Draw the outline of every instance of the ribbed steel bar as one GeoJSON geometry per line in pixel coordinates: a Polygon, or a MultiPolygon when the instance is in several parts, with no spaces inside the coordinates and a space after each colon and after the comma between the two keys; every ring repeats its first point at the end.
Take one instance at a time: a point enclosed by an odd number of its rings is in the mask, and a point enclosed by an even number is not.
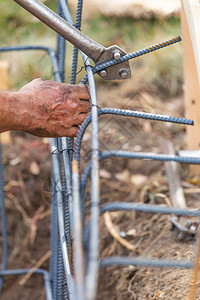
{"type": "MultiPolygon", "coordinates": [[[[94,299],[96,293],[98,270],[99,265],[98,260],[98,218],[99,214],[98,201],[99,196],[98,193],[98,188],[99,184],[98,183],[99,179],[98,172],[98,137],[97,139],[98,133],[97,106],[95,86],[94,80],[91,68],[88,61],[88,57],[82,53],[81,54],[86,65],[86,69],[88,73],[90,90],[91,94],[92,110],[92,117],[91,115],[92,123],[93,138],[92,143],[92,153],[93,151],[92,159],[93,167],[92,174],[93,172],[92,181],[92,191],[91,189],[92,198],[91,202],[94,204],[91,207],[91,213],[92,223],[93,225],[90,234],[88,261],[89,261],[88,266],[88,270],[86,278],[86,295],[87,299],[94,299]]],[[[79,177],[76,169],[73,176],[74,188],[76,185],[75,198],[79,204],[79,210],[80,210],[79,187],[79,177]]],[[[74,249],[74,258],[76,254],[77,250],[78,249],[74,249]]],[[[77,284],[81,284],[78,281],[77,284]]],[[[82,300],[84,296],[83,294],[82,300]]]]}
{"type": "MultiPolygon", "coordinates": [[[[61,35],[60,38],[60,50],[58,54],[57,53],[57,57],[59,65],[61,80],[63,83],[65,80],[65,66],[66,50],[66,41],[61,35]]],[[[65,19],[65,18],[61,4],[59,0],[58,3],[58,13],[61,17],[65,19]]]]}
{"type": "MultiPolygon", "coordinates": [[[[59,62],[60,51],[61,41],[61,37],[57,32],[56,37],[56,57],[59,62]]],[[[58,0],[58,5],[57,3],[58,9],[58,13],[60,16],[61,12],[61,8],[60,1],[58,0]]]]}
{"type": "Polygon", "coordinates": [[[54,244],[55,242],[58,246],[58,254],[57,252],[58,257],[57,272],[57,291],[56,300],[63,300],[63,283],[64,285],[63,269],[64,263],[63,263],[62,246],[61,248],[62,241],[60,241],[59,232],[58,233],[58,239],[57,237],[55,241],[54,239],[54,244]]]}
{"type": "Polygon", "coordinates": [[[69,151],[67,142],[65,138],[62,138],[63,159],[64,179],[66,184],[66,188],[64,188],[63,193],[64,193],[64,197],[66,197],[65,206],[66,204],[65,213],[65,231],[67,239],[67,244],[68,250],[69,255],[72,255],[69,252],[72,249],[69,249],[70,235],[70,222],[72,214],[72,182],[71,173],[72,175],[70,164],[71,159],[70,159],[69,155],[69,151]]]}
{"type": "MultiPolygon", "coordinates": [[[[2,257],[1,269],[2,271],[6,270],[7,266],[8,256],[8,248],[7,229],[6,217],[5,200],[4,191],[3,172],[2,155],[2,151],[1,138],[0,139],[0,202],[1,218],[2,236],[2,248],[3,252],[2,257]]],[[[3,282],[3,278],[1,276],[0,278],[0,294],[1,294],[3,282]]]]}
{"type": "MultiPolygon", "coordinates": [[[[173,38],[148,47],[142,49],[128,54],[122,56],[118,61],[114,59],[108,61],[97,65],[93,68],[93,72],[94,74],[102,70],[120,63],[123,62],[127,61],[131,59],[136,58],[141,56],[155,51],[174,44],[183,40],[181,38],[180,36],[173,38]]],[[[81,80],[81,84],[83,84],[87,83],[88,80],[87,75],[81,80]]]]}
{"type": "Polygon", "coordinates": [[[29,46],[16,46],[6,47],[2,47],[0,48],[0,52],[4,52],[17,51],[32,50],[43,50],[48,52],[50,51],[54,51],[53,49],[48,47],[42,46],[36,46],[38,45],[34,46],[35,45],[31,46],[27,45],[29,46]]]}
{"type": "MultiPolygon", "coordinates": [[[[121,151],[118,151],[112,150],[114,151],[108,151],[100,153],[99,160],[105,159],[111,157],[125,158],[130,159],[144,159],[162,161],[172,161],[185,164],[200,164],[200,158],[182,157],[175,155],[159,154],[155,153],[139,152],[121,151]]],[[[85,169],[81,179],[80,190],[81,188],[81,201],[84,201],[85,190],[88,177],[91,171],[92,163],[90,162],[85,169]]]]}
{"type": "MultiPolygon", "coordinates": [[[[59,230],[59,218],[58,205],[57,200],[58,202],[56,190],[57,190],[56,184],[56,179],[54,169],[52,166],[52,180],[53,178],[52,187],[53,191],[52,204],[52,225],[56,227],[55,228],[51,227],[51,252],[52,250],[51,257],[51,274],[53,293],[54,300],[58,299],[62,299],[63,272],[63,268],[64,262],[63,264],[62,249],[62,242],[60,241],[59,230]]],[[[51,57],[54,73],[54,77],[57,82],[62,82],[60,70],[58,65],[61,47],[61,37],[58,36],[57,41],[57,52],[56,54],[53,50],[52,54],[54,55],[50,54],[52,58],[51,57]]],[[[60,7],[57,8],[60,10],[60,7]]]]}
{"type": "MultiPolygon", "coordinates": [[[[149,113],[136,111],[126,110],[122,109],[108,108],[103,108],[98,110],[98,116],[106,114],[110,114],[117,115],[133,117],[159,121],[176,123],[188,125],[193,125],[193,120],[182,118],[175,117],[163,115],[149,113]]],[[[91,114],[83,123],[80,128],[76,141],[75,150],[75,158],[79,163],[80,166],[80,153],[82,140],[86,129],[91,122],[91,114]]]]}
{"type": "MultiPolygon", "coordinates": [[[[65,227],[66,235],[68,239],[68,252],[72,250],[69,250],[70,230],[70,215],[72,212],[72,170],[73,150],[73,144],[74,142],[72,138],[68,138],[64,137],[62,139],[63,158],[64,166],[63,171],[64,169],[65,184],[63,193],[65,193],[67,203],[66,207],[65,222],[65,227]]],[[[68,7],[67,0],[59,0],[62,12],[61,16],[66,20],[72,25],[73,25],[73,21],[68,7]]],[[[62,58],[61,56],[61,60],[64,60],[63,56],[62,58]]],[[[63,61],[63,65],[64,67],[64,63],[63,61]]]]}
{"type": "MultiPolygon", "coordinates": [[[[73,53],[72,66],[71,79],[71,83],[74,84],[76,83],[76,75],[77,69],[78,53],[78,48],[76,47],[74,47],[73,53]]],[[[81,28],[82,11],[83,4],[83,0],[78,0],[77,9],[76,18],[76,22],[75,26],[79,31],[81,28]]]]}
{"type": "MultiPolygon", "coordinates": [[[[63,258],[63,262],[67,284],[69,292],[69,299],[73,299],[74,295],[74,284],[73,279],[71,273],[69,262],[69,257],[67,249],[67,242],[65,234],[65,226],[63,206],[62,188],[61,181],[60,167],[59,160],[59,156],[56,155],[52,155],[53,173],[53,177],[55,181],[56,189],[55,188],[56,196],[56,200],[58,219],[59,233],[60,237],[61,249],[63,258]]],[[[58,82],[61,82],[61,79],[59,70],[57,60],[55,53],[56,52],[50,52],[52,64],[53,67],[55,80],[58,82]]],[[[57,146],[57,139],[51,139],[51,151],[53,154],[55,150],[56,152],[57,146]]],[[[56,243],[59,241],[55,242],[56,243]]]]}
{"type": "Polygon", "coordinates": [[[108,203],[101,206],[101,214],[103,214],[108,211],[133,211],[150,213],[167,214],[172,214],[180,216],[187,216],[200,217],[200,210],[194,209],[176,209],[172,207],[163,206],[159,205],[154,205],[139,203],[125,202],[115,201],[117,202],[108,203]]]}
{"type": "Polygon", "coordinates": [[[53,169],[52,171],[52,175],[51,186],[52,190],[51,201],[51,225],[50,244],[51,253],[50,262],[50,274],[52,285],[52,292],[53,300],[57,299],[58,289],[58,278],[57,274],[58,270],[58,245],[59,247],[58,240],[58,221],[56,199],[56,195],[55,191],[56,189],[55,184],[55,180],[53,177],[53,169]]]}
{"type": "MultiPolygon", "coordinates": [[[[57,265],[55,265],[56,271],[57,271],[54,278],[52,278],[52,281],[56,281],[57,282],[56,291],[57,291],[55,299],[62,300],[63,300],[63,288],[65,280],[64,279],[63,272],[64,274],[63,265],[63,260],[62,249],[61,245],[62,241],[60,241],[59,228],[58,226],[58,233],[57,231],[58,237],[53,241],[55,244],[57,249],[57,253],[53,253],[52,251],[52,256],[58,255],[57,256],[57,265]]],[[[64,81],[65,71],[65,60],[66,42],[64,38],[58,34],[57,35],[56,52],[56,56],[58,64],[59,70],[59,76],[58,80],[62,82],[64,81]]],[[[66,199],[63,190],[63,183],[65,186],[65,182],[62,181],[62,192],[63,208],[64,210],[66,205],[65,201],[66,199]]],[[[58,15],[62,16],[62,9],[60,3],[60,1],[58,1],[58,15]]],[[[61,164],[61,155],[59,155],[60,162],[61,164]]],[[[58,139],[58,143],[61,143],[60,139],[58,139]]],[[[56,192],[56,187],[54,184],[54,186],[56,192]]],[[[55,192],[55,194],[55,199],[57,196],[55,192]]],[[[58,221],[58,215],[57,217],[57,223],[58,221]]]]}
{"type": "MultiPolygon", "coordinates": [[[[72,226],[73,248],[73,256],[75,276],[76,288],[75,286],[76,298],[78,300],[85,300],[85,269],[83,248],[82,233],[82,222],[80,210],[79,184],[79,175],[76,168],[76,162],[74,162],[73,167],[73,173],[72,170],[72,166],[71,161],[74,155],[67,156],[66,150],[71,147],[71,154],[73,150],[73,139],[69,139],[63,140],[63,152],[64,166],[68,181],[67,186],[67,192],[69,196],[70,210],[72,215],[71,222],[72,226]]],[[[73,57],[71,79],[71,84],[75,83],[76,74],[77,58],[77,50],[74,50],[73,57]]],[[[66,3],[62,2],[63,12],[64,16],[68,21],[72,25],[74,25],[66,3]]],[[[79,24],[79,28],[80,30],[82,5],[80,6],[80,0],[78,3],[78,8],[76,20],[79,24]]]]}
{"type": "Polygon", "coordinates": [[[72,178],[73,182],[73,209],[72,213],[73,219],[72,227],[73,247],[73,257],[75,273],[76,289],[76,299],[79,300],[84,300],[86,299],[85,292],[85,265],[83,248],[82,233],[82,222],[80,208],[80,204],[79,183],[79,176],[78,172],[77,163],[76,161],[73,161],[73,174],[72,178]]]}
{"type": "Polygon", "coordinates": [[[172,161],[185,164],[200,164],[200,158],[194,157],[186,157],[175,155],[159,154],[155,153],[141,152],[121,151],[117,151],[113,150],[114,151],[107,151],[100,154],[100,159],[110,157],[110,156],[117,157],[121,157],[133,159],[145,159],[149,160],[168,161],[172,161]]]}
{"type": "Polygon", "coordinates": [[[109,266],[135,266],[148,267],[167,268],[181,268],[188,269],[193,268],[194,264],[193,262],[183,261],[179,261],[163,259],[140,258],[136,257],[122,257],[114,256],[112,257],[105,257],[105,258],[101,260],[100,265],[101,268],[109,266]]]}
{"type": "MultiPolygon", "coordinates": [[[[171,207],[163,206],[159,205],[155,205],[140,203],[126,202],[116,201],[114,202],[105,204],[101,206],[100,213],[102,216],[105,212],[110,211],[108,212],[115,211],[134,211],[146,213],[165,214],[169,215],[171,214],[179,216],[195,217],[199,218],[200,216],[200,210],[194,209],[178,209],[171,207]]],[[[84,246],[87,250],[88,247],[89,233],[91,225],[91,221],[90,220],[85,228],[83,240],[84,240],[84,246]]]]}
{"type": "Polygon", "coordinates": [[[106,158],[111,156],[116,157],[120,157],[134,159],[145,159],[149,160],[168,161],[172,161],[185,164],[200,164],[200,158],[194,157],[185,157],[176,155],[172,155],[155,153],[141,152],[122,151],[118,150],[120,151],[112,150],[114,151],[106,151],[101,153],[100,155],[100,159],[106,158]]]}
{"type": "MultiPolygon", "coordinates": [[[[34,274],[39,274],[43,275],[44,279],[46,294],[46,300],[53,300],[52,296],[51,285],[51,280],[49,276],[49,274],[46,270],[40,269],[38,269],[34,271],[34,274]]],[[[18,275],[26,274],[30,272],[32,270],[30,269],[18,269],[16,270],[8,270],[0,271],[0,276],[18,275]]]]}
{"type": "MultiPolygon", "coordinates": [[[[73,299],[74,295],[75,295],[73,278],[71,274],[71,271],[69,263],[69,257],[68,253],[67,248],[68,241],[66,240],[65,231],[65,224],[63,206],[62,188],[61,183],[61,178],[59,163],[59,156],[57,155],[52,155],[53,171],[53,177],[57,186],[58,189],[56,194],[57,198],[57,206],[58,220],[60,239],[62,251],[63,258],[63,262],[67,284],[69,292],[69,299],[73,299]]],[[[51,51],[50,53],[54,74],[55,79],[57,82],[61,82],[61,79],[59,70],[56,57],[54,52],[51,51]]],[[[51,152],[54,153],[57,149],[57,139],[51,139],[51,152]]]]}
{"type": "Polygon", "coordinates": [[[99,261],[99,152],[98,129],[98,111],[96,93],[96,89],[94,80],[94,76],[88,59],[86,56],[84,60],[85,64],[90,88],[90,92],[92,107],[91,113],[92,117],[92,156],[91,161],[92,165],[91,174],[91,228],[89,237],[88,258],[88,263],[86,277],[86,294],[87,300],[91,300],[95,299],[96,292],[98,279],[99,261]]]}
{"type": "Polygon", "coordinates": [[[61,41],[60,56],[60,71],[61,81],[64,82],[65,80],[65,60],[66,44],[66,40],[62,37],[61,36],[61,41]]]}
{"type": "MultiPolygon", "coordinates": [[[[64,214],[64,228],[66,239],[68,256],[69,262],[72,271],[71,262],[71,256],[70,239],[71,239],[70,234],[70,211],[69,207],[67,191],[66,178],[66,172],[64,168],[63,169],[62,175],[63,173],[62,182],[62,191],[64,214]]],[[[64,296],[64,300],[68,300],[69,298],[69,294],[68,289],[67,282],[64,275],[63,282],[64,296]]]]}
{"type": "MultiPolygon", "coordinates": [[[[59,156],[55,154],[52,155],[53,173],[53,177],[55,181],[55,186],[56,198],[57,202],[55,204],[57,207],[58,216],[59,234],[61,244],[65,274],[67,281],[69,293],[69,299],[74,299],[74,284],[70,269],[69,260],[67,249],[67,242],[64,229],[64,219],[63,202],[62,191],[61,178],[60,169],[59,156]]],[[[53,154],[57,150],[57,144],[56,139],[51,139],[51,150],[53,154]]]]}

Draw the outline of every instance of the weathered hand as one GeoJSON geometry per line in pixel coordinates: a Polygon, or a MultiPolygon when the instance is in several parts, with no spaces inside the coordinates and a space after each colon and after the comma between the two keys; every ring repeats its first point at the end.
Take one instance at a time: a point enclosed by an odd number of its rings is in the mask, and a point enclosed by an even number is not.
{"type": "Polygon", "coordinates": [[[18,124],[16,129],[24,131],[37,136],[48,137],[59,137],[63,136],[74,137],[77,135],[79,129],[78,125],[81,125],[88,115],[90,108],[90,102],[89,87],[82,85],[71,85],[50,81],[46,81],[42,79],[36,79],[31,82],[20,89],[18,93],[19,97],[18,108],[18,124]]]}

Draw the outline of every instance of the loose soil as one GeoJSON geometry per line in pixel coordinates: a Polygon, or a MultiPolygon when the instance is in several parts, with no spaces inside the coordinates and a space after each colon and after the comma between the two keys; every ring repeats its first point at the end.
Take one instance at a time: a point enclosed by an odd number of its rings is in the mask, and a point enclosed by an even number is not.
{"type": "MultiPolygon", "coordinates": [[[[49,250],[50,222],[50,204],[51,192],[50,183],[51,161],[49,145],[46,140],[36,138],[26,134],[12,133],[12,144],[3,148],[3,155],[5,190],[9,244],[9,268],[31,268],[49,250]]],[[[100,258],[115,255],[122,255],[138,257],[167,258],[175,260],[182,259],[188,261],[195,258],[196,252],[196,237],[189,237],[179,240],[177,231],[170,231],[170,216],[129,212],[111,212],[110,216],[115,229],[130,243],[136,246],[134,251],[130,251],[117,242],[110,234],[105,224],[104,216],[100,216],[100,258]]],[[[189,299],[192,280],[192,271],[175,269],[163,269],[128,266],[119,268],[115,267],[108,267],[100,271],[97,299],[119,300],[124,299],[150,300],[163,299],[189,299]]],[[[169,204],[166,199],[170,199],[164,164],[160,162],[110,158],[101,162],[100,176],[101,180],[101,205],[113,201],[140,202],[154,204],[169,204]]],[[[161,145],[162,139],[167,139],[173,142],[176,152],[184,147],[185,126],[131,118],[105,116],[100,118],[100,148],[102,152],[110,149],[137,151],[162,152],[161,145]]],[[[133,87],[131,81],[127,83],[117,83],[104,86],[101,80],[98,84],[99,107],[117,107],[180,116],[184,116],[183,101],[183,95],[168,99],[158,88],[153,87],[143,88],[139,86],[133,87]]],[[[17,277],[5,277],[1,300],[45,299],[45,292],[42,278],[38,275],[34,275],[21,287],[19,283],[23,276],[17,277]]],[[[179,172],[188,207],[199,208],[199,178],[190,176],[188,166],[179,166],[179,172]]],[[[81,171],[90,159],[91,127],[86,131],[82,152],[81,171]]],[[[86,191],[86,214],[89,215],[89,182],[86,191]]],[[[41,267],[48,269],[48,260],[41,267]]],[[[200,292],[196,298],[200,299],[200,292]]]]}

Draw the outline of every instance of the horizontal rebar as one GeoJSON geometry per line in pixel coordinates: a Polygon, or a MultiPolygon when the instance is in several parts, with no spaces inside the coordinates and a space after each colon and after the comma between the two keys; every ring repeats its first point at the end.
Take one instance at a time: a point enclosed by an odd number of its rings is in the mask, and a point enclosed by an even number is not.
{"type": "Polygon", "coordinates": [[[110,114],[117,115],[127,116],[145,119],[154,120],[165,122],[169,122],[182,124],[189,125],[194,125],[194,124],[193,120],[189,119],[182,118],[171,116],[164,115],[152,113],[137,111],[121,109],[111,108],[103,108],[98,111],[98,115],[106,114],[110,114]]]}
{"type": "Polygon", "coordinates": [[[27,45],[29,46],[18,46],[6,47],[2,47],[0,48],[0,52],[8,52],[17,51],[32,50],[38,50],[47,51],[47,52],[51,50],[51,51],[55,51],[54,50],[48,47],[42,46],[31,46],[27,45]]]}
{"type": "MultiPolygon", "coordinates": [[[[182,124],[189,125],[194,125],[193,120],[182,118],[157,114],[150,113],[144,112],[127,110],[123,109],[107,108],[103,108],[98,110],[98,116],[106,114],[110,114],[117,115],[133,117],[145,119],[154,120],[165,122],[169,122],[182,124]]],[[[80,164],[80,151],[82,139],[86,129],[91,122],[91,114],[83,123],[79,130],[78,135],[76,140],[75,151],[75,158],[80,164]]]]}
{"type": "Polygon", "coordinates": [[[147,204],[127,202],[111,202],[113,203],[108,203],[102,206],[101,209],[101,214],[103,214],[108,211],[117,211],[121,210],[127,211],[131,211],[133,210],[138,212],[155,213],[168,214],[172,214],[182,216],[193,216],[200,217],[200,210],[179,209],[168,207],[167,206],[153,205],[147,204]]]}
{"type": "Polygon", "coordinates": [[[57,82],[61,82],[60,73],[58,66],[57,60],[55,52],[52,48],[48,47],[40,46],[15,46],[11,47],[2,47],[0,48],[0,52],[4,52],[21,51],[34,50],[43,51],[47,52],[50,58],[52,65],[53,70],[53,74],[57,82]]]}
{"type": "MultiPolygon", "coordinates": [[[[148,47],[142,49],[128,54],[124,55],[117,61],[114,59],[108,61],[100,64],[96,66],[93,68],[93,72],[94,74],[104,69],[129,60],[134,58],[139,57],[143,55],[160,49],[171,45],[176,43],[182,41],[181,37],[179,36],[162,42],[148,47]]],[[[81,80],[81,84],[85,84],[87,81],[88,80],[87,75],[81,80]]]]}
{"type": "Polygon", "coordinates": [[[181,157],[177,155],[159,154],[156,153],[140,152],[122,151],[118,150],[120,151],[112,150],[114,151],[109,151],[103,152],[100,154],[100,158],[106,158],[112,156],[117,157],[121,157],[135,159],[145,159],[149,160],[168,161],[172,161],[185,164],[200,164],[200,158],[194,157],[195,158],[189,157],[181,157]]]}
{"type": "MultiPolygon", "coordinates": [[[[101,215],[108,211],[134,211],[146,213],[170,214],[181,216],[187,216],[200,217],[200,210],[178,209],[173,208],[165,206],[139,203],[128,202],[124,202],[118,201],[120,202],[114,202],[105,204],[100,208],[101,215]]],[[[193,262],[186,262],[167,260],[157,260],[149,258],[115,257],[107,257],[101,261],[100,266],[103,267],[111,265],[126,266],[126,265],[145,266],[159,267],[180,268],[189,268],[193,267],[193,262]]],[[[84,243],[86,246],[88,242],[89,232],[91,226],[91,222],[89,221],[85,229],[84,236],[84,243]]]]}
{"type": "MultiPolygon", "coordinates": [[[[161,161],[172,161],[185,164],[200,164],[200,158],[185,157],[181,157],[177,155],[158,154],[154,153],[142,152],[132,152],[128,151],[112,150],[113,151],[109,151],[101,152],[99,158],[100,160],[111,157],[123,158],[134,159],[143,159],[161,161]]],[[[92,165],[91,162],[90,162],[85,169],[81,179],[81,185],[80,183],[81,191],[81,201],[84,201],[84,197],[87,180],[91,170],[92,165]]]]}
{"type": "Polygon", "coordinates": [[[148,258],[128,257],[122,257],[115,256],[111,257],[105,257],[105,258],[101,260],[100,265],[101,268],[108,266],[116,265],[117,266],[131,266],[129,265],[136,266],[146,267],[171,268],[180,268],[189,269],[193,267],[195,263],[191,262],[183,261],[179,261],[163,259],[152,259],[148,258]]]}
{"type": "MultiPolygon", "coordinates": [[[[141,203],[126,202],[116,201],[114,202],[105,204],[101,206],[100,210],[100,214],[102,215],[108,211],[133,211],[145,213],[161,214],[174,215],[181,216],[185,216],[200,217],[200,210],[184,209],[178,209],[171,207],[158,205],[154,205],[141,203]]],[[[90,219],[84,231],[84,244],[87,245],[88,241],[88,236],[91,225],[90,219]]]]}

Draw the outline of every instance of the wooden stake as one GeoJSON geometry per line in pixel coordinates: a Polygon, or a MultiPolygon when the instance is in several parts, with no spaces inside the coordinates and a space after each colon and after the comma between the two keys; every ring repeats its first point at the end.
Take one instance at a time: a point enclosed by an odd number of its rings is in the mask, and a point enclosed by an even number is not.
{"type": "MultiPolygon", "coordinates": [[[[187,207],[185,198],[183,190],[181,184],[177,168],[177,164],[176,162],[168,161],[170,162],[165,162],[165,166],[166,172],[169,188],[171,201],[173,205],[174,208],[181,209],[186,209],[187,207]]],[[[167,154],[173,155],[175,154],[174,150],[173,145],[170,141],[164,140],[162,143],[163,152],[167,154]]]]}
{"type": "Polygon", "coordinates": [[[199,31],[200,25],[200,1],[198,0],[182,0],[183,7],[185,14],[189,31],[193,49],[196,66],[198,76],[199,86],[200,84],[200,35],[199,31]]]}
{"type": "MultiPolygon", "coordinates": [[[[9,88],[9,75],[8,69],[9,71],[9,65],[7,61],[0,61],[0,89],[3,90],[8,90],[9,88]]],[[[1,134],[1,140],[2,144],[6,145],[10,143],[11,141],[10,132],[6,132],[1,134]]]]}
{"type": "Polygon", "coordinates": [[[197,294],[199,282],[199,275],[200,257],[200,228],[198,228],[197,243],[197,250],[196,257],[193,270],[193,276],[192,280],[190,293],[189,300],[196,300],[197,298],[197,294]]]}
{"type": "MultiPolygon", "coordinates": [[[[185,107],[186,117],[194,120],[194,126],[186,126],[186,144],[187,150],[200,150],[200,83],[200,65],[197,65],[198,57],[200,58],[197,54],[195,59],[196,48],[194,54],[194,47],[197,47],[196,39],[200,41],[200,35],[199,26],[198,30],[194,30],[194,23],[196,27],[197,22],[191,21],[191,18],[197,18],[197,14],[189,16],[190,11],[185,11],[186,4],[191,4],[195,2],[195,6],[200,5],[197,0],[182,0],[182,9],[181,16],[183,44],[183,54],[184,76],[184,89],[185,107]],[[188,20],[190,21],[188,25],[188,20]]],[[[190,170],[193,175],[200,175],[200,166],[191,165],[190,170]]],[[[199,12],[199,21],[200,19],[200,9],[199,12]]]]}

